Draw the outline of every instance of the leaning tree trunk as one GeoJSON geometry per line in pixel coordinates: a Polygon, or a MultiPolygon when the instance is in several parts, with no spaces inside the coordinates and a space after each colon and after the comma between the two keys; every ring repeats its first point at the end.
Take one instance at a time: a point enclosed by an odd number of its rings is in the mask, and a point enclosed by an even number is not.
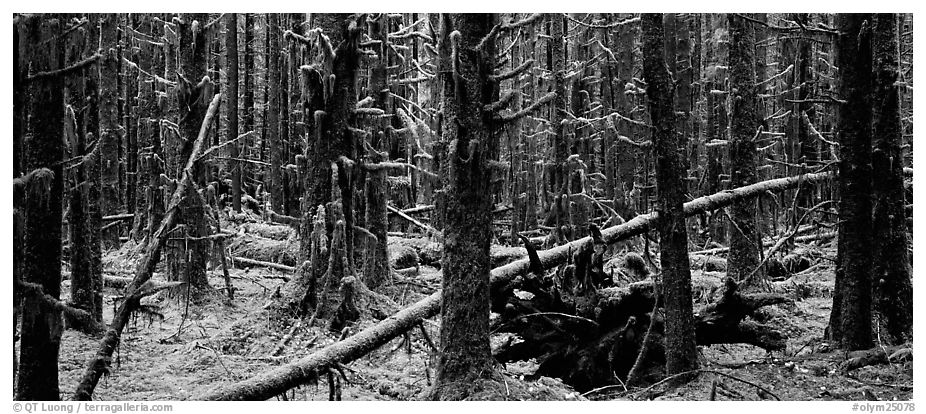
{"type": "Polygon", "coordinates": [[[841,72],[838,90],[840,99],[838,132],[840,151],[838,182],[839,196],[838,209],[839,215],[836,277],[832,309],[829,324],[829,337],[845,348],[852,350],[869,349],[872,345],[871,292],[872,249],[871,184],[871,157],[872,83],[871,14],[837,14],[836,25],[840,33],[837,38],[837,66],[841,72]]]}
{"type": "Polygon", "coordinates": [[[872,259],[872,280],[874,284],[874,308],[882,337],[890,344],[899,344],[911,337],[913,320],[911,274],[907,240],[904,193],[901,131],[898,86],[894,84],[898,79],[897,35],[896,14],[875,14],[872,25],[873,35],[873,123],[874,150],[872,154],[873,230],[872,259]]]}
{"type": "MultiPolygon", "coordinates": [[[[731,136],[729,150],[732,187],[740,187],[757,182],[755,139],[759,122],[756,111],[755,76],[755,35],[751,24],[744,17],[728,13],[730,32],[729,64],[730,70],[731,125],[731,136]]],[[[761,238],[756,223],[757,206],[756,199],[734,204],[730,210],[731,221],[728,225],[728,233],[730,241],[730,249],[727,274],[735,280],[748,286],[755,286],[762,281],[763,272],[758,268],[760,261],[761,238]]]]}
{"type": "Polygon", "coordinates": [[[653,136],[658,194],[657,207],[660,217],[658,227],[660,238],[660,260],[665,288],[666,328],[666,368],[668,376],[698,368],[693,319],[691,278],[687,250],[687,236],[685,216],[683,209],[685,189],[681,179],[682,174],[679,142],[675,132],[675,115],[673,107],[673,87],[667,68],[662,58],[664,54],[662,17],[657,14],[644,14],[642,19],[643,37],[644,77],[647,82],[647,95],[653,127],[653,136]]]}
{"type": "Polygon", "coordinates": [[[493,101],[493,86],[487,80],[494,65],[494,37],[479,46],[497,19],[494,14],[442,15],[440,59],[443,107],[442,141],[448,143],[446,161],[449,165],[445,188],[444,235],[440,346],[441,350],[437,368],[435,385],[431,397],[435,399],[462,399],[466,397],[473,381],[489,377],[493,371],[489,342],[489,287],[491,223],[493,203],[489,189],[491,176],[490,164],[498,158],[498,144],[490,125],[492,113],[485,114],[483,107],[493,101]]]}
{"type": "MultiPolygon", "coordinates": [[[[61,75],[35,77],[40,73],[61,69],[63,53],[60,42],[61,24],[57,16],[38,14],[22,18],[21,45],[33,78],[27,88],[28,115],[27,134],[25,142],[24,164],[27,170],[42,169],[28,185],[23,205],[25,214],[22,279],[41,286],[45,294],[56,299],[60,298],[61,270],[61,244],[63,169],[61,162],[64,148],[61,136],[64,111],[63,91],[64,87],[61,75]]],[[[34,294],[23,297],[21,351],[15,400],[59,400],[58,373],[58,357],[62,328],[59,311],[52,308],[34,294]]]]}

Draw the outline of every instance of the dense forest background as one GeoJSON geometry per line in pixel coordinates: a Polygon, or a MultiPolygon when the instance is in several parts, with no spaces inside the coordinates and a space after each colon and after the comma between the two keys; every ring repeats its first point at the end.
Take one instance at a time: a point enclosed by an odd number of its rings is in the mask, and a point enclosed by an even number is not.
{"type": "Polygon", "coordinates": [[[912,395],[912,253],[913,23],[911,14],[757,13],[373,14],[134,13],[130,14],[17,14],[13,16],[14,372],[16,399],[342,399],[652,399],[909,399],[912,395]]]}

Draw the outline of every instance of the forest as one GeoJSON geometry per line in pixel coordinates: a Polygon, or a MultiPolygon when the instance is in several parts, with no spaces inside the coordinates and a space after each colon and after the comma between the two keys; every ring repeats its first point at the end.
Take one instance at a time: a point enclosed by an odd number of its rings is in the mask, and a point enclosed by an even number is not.
{"type": "Polygon", "coordinates": [[[763,13],[277,13],[13,14],[13,400],[402,400],[829,400],[910,401],[913,397],[913,14],[763,13]]]}

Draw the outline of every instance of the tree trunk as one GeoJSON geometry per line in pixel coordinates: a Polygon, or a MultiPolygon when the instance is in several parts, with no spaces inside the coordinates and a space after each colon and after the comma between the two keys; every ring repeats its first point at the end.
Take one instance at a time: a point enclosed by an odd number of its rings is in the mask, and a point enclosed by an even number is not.
{"type": "MultiPolygon", "coordinates": [[[[365,256],[362,282],[372,289],[376,289],[385,282],[390,280],[390,268],[388,258],[387,241],[388,225],[386,187],[387,169],[378,169],[366,172],[366,180],[364,189],[365,205],[365,226],[375,238],[368,241],[365,256]]],[[[379,58],[371,70],[370,81],[370,89],[375,95],[374,107],[381,109],[387,114],[393,113],[389,106],[390,92],[388,81],[388,57],[387,33],[388,15],[382,14],[379,19],[370,23],[370,34],[372,39],[381,41],[377,54],[379,58]]],[[[387,161],[388,153],[384,152],[386,139],[392,131],[386,127],[388,118],[379,118],[373,128],[372,151],[368,149],[368,162],[375,163],[387,161]]],[[[412,130],[416,125],[410,124],[405,126],[412,130]]]]}
{"type": "MultiPolygon", "coordinates": [[[[255,131],[254,96],[256,69],[254,59],[253,42],[255,41],[254,36],[254,16],[249,13],[244,13],[244,38],[243,57],[244,61],[242,66],[243,74],[243,83],[242,110],[243,132],[255,131]]],[[[241,171],[243,193],[249,193],[256,198],[258,196],[251,191],[247,191],[250,185],[244,184],[253,180],[253,174],[250,173],[250,163],[246,163],[238,166],[241,171]]],[[[248,137],[240,145],[245,151],[238,156],[248,156],[252,154],[250,149],[253,145],[252,138],[248,137]]]]}
{"type": "MultiPolygon", "coordinates": [[[[568,208],[568,200],[562,200],[568,190],[566,186],[566,168],[567,158],[570,153],[563,121],[567,109],[566,86],[566,69],[565,18],[559,14],[548,14],[546,18],[550,25],[550,38],[549,43],[552,75],[553,91],[556,94],[550,109],[550,125],[552,129],[552,143],[551,147],[553,162],[549,167],[550,186],[549,190],[552,197],[552,216],[548,216],[547,224],[555,227],[554,234],[559,235],[568,215],[564,208],[568,208]]],[[[560,242],[568,241],[560,239],[560,242]]]]}
{"type": "MultiPolygon", "coordinates": [[[[729,148],[731,175],[731,186],[738,187],[756,183],[756,152],[754,139],[760,124],[756,114],[755,73],[755,37],[752,23],[740,16],[728,14],[730,33],[730,45],[729,52],[731,115],[731,136],[729,148]]],[[[756,200],[750,200],[745,202],[735,204],[730,210],[731,221],[728,226],[728,233],[730,241],[730,253],[728,257],[728,276],[747,286],[758,286],[764,278],[764,272],[757,268],[760,262],[761,239],[756,224],[756,200]]]]}
{"type": "MultiPolygon", "coordinates": [[[[357,160],[356,141],[349,129],[353,119],[353,113],[356,103],[356,70],[359,63],[358,44],[359,28],[351,29],[351,14],[313,14],[313,27],[319,27],[327,37],[332,48],[336,48],[331,66],[331,73],[321,72],[322,85],[330,85],[330,92],[327,96],[323,113],[316,112],[315,125],[319,132],[315,140],[310,140],[307,158],[309,162],[309,172],[306,178],[306,199],[312,208],[331,202],[331,163],[339,163],[339,172],[337,183],[343,196],[342,205],[347,232],[345,236],[349,259],[353,264],[353,229],[354,225],[352,199],[354,194],[353,165],[344,165],[342,156],[352,161],[357,160]]],[[[334,223],[329,221],[327,228],[330,236],[334,223]]]]}
{"type": "Polygon", "coordinates": [[[280,31],[280,14],[272,13],[267,15],[268,20],[267,29],[267,36],[269,36],[269,48],[266,53],[267,80],[269,88],[268,95],[266,125],[266,140],[270,150],[269,190],[272,210],[279,214],[286,214],[283,177],[282,169],[285,164],[284,153],[284,146],[282,141],[280,117],[281,105],[281,74],[280,31]]]}
{"type": "Polygon", "coordinates": [[[687,232],[683,205],[686,190],[681,179],[682,174],[679,142],[675,132],[675,115],[673,107],[673,89],[670,76],[664,62],[664,39],[662,17],[658,14],[644,14],[642,18],[644,77],[647,82],[647,94],[652,122],[658,196],[657,207],[660,217],[658,227],[660,238],[660,258],[665,288],[666,332],[666,368],[668,376],[698,368],[693,319],[690,270],[687,252],[687,232]]]}
{"type": "MultiPolygon", "coordinates": [[[[119,79],[120,57],[117,53],[119,16],[115,14],[106,14],[102,16],[100,29],[101,39],[100,46],[105,54],[100,63],[100,94],[99,98],[100,140],[100,164],[102,179],[100,207],[102,215],[109,215],[119,213],[122,205],[122,199],[119,189],[120,147],[122,140],[122,128],[119,116],[119,79]]],[[[115,232],[107,232],[104,237],[105,244],[110,247],[114,245],[118,236],[115,232]]]]}
{"type": "MultiPolygon", "coordinates": [[[[225,93],[227,104],[226,110],[227,130],[226,140],[234,139],[243,131],[239,131],[238,114],[238,87],[239,83],[238,76],[238,18],[236,13],[229,13],[226,17],[226,29],[225,42],[227,82],[225,93]]],[[[230,145],[230,155],[233,159],[230,164],[232,185],[232,207],[235,212],[241,213],[241,163],[236,160],[240,155],[241,142],[237,142],[230,145]]]]}
{"type": "MultiPolygon", "coordinates": [[[[24,163],[27,170],[45,169],[35,175],[25,192],[24,206],[23,281],[40,285],[46,294],[56,299],[60,298],[63,171],[61,162],[64,148],[61,137],[64,109],[62,76],[54,75],[34,80],[28,84],[28,133],[25,145],[24,163]]],[[[23,298],[21,352],[15,400],[59,400],[58,373],[58,357],[62,327],[60,314],[34,295],[23,298]]],[[[33,75],[62,68],[63,51],[60,43],[61,25],[58,16],[38,14],[22,18],[21,36],[24,56],[33,75]]]]}
{"type": "Polygon", "coordinates": [[[833,303],[829,325],[829,337],[842,347],[851,350],[869,349],[872,345],[871,290],[872,251],[871,160],[872,81],[871,14],[837,14],[836,26],[840,33],[837,39],[837,66],[841,73],[838,91],[843,102],[839,103],[839,131],[840,155],[838,180],[839,192],[838,210],[839,214],[837,264],[833,303]]]}
{"type": "Polygon", "coordinates": [[[446,179],[445,195],[443,265],[440,343],[440,354],[431,398],[441,400],[466,398],[475,380],[488,378],[494,372],[489,343],[489,286],[491,225],[493,204],[490,189],[490,163],[498,158],[498,144],[492,128],[490,114],[484,114],[483,107],[493,101],[494,86],[487,81],[495,62],[494,38],[488,38],[481,51],[477,47],[495,23],[495,14],[442,15],[441,33],[442,45],[440,51],[443,109],[442,141],[448,143],[447,160],[449,173],[446,179]]]}
{"type": "Polygon", "coordinates": [[[896,16],[892,14],[875,14],[873,20],[873,62],[872,131],[875,143],[872,154],[873,228],[872,240],[877,240],[872,246],[872,278],[874,297],[874,309],[882,337],[888,344],[899,344],[912,337],[913,309],[910,260],[908,253],[904,195],[901,129],[897,80],[899,72],[896,16]]]}
{"type": "MultiPolygon", "coordinates": [[[[207,46],[204,26],[208,21],[208,13],[183,14],[177,29],[179,36],[178,50],[180,67],[182,75],[178,84],[179,122],[182,144],[182,148],[173,164],[174,176],[177,180],[182,176],[184,167],[187,163],[205,116],[207,107],[213,96],[213,85],[206,75],[206,56],[207,46]]],[[[185,292],[189,289],[197,294],[202,292],[209,286],[206,274],[206,259],[208,255],[208,242],[202,239],[207,233],[205,221],[205,202],[194,187],[205,188],[205,169],[197,162],[193,167],[192,176],[195,186],[189,186],[180,206],[181,213],[177,225],[182,225],[183,230],[172,233],[173,237],[181,240],[174,241],[175,248],[170,250],[168,280],[185,282],[191,284],[173,290],[172,295],[185,292]]]]}
{"type": "MultiPolygon", "coordinates": [[[[101,176],[98,147],[89,155],[86,142],[99,134],[98,86],[100,77],[100,68],[95,65],[84,70],[82,92],[73,98],[87,102],[87,110],[84,122],[84,131],[74,131],[77,136],[74,155],[85,157],[82,163],[74,171],[74,184],[70,191],[70,209],[69,227],[70,231],[71,293],[70,303],[76,307],[90,313],[92,320],[99,323],[102,319],[102,290],[103,286],[101,241],[100,180],[101,176]]],[[[99,48],[99,21],[97,16],[91,16],[90,30],[88,32],[88,47],[83,48],[82,54],[91,54],[99,48]]],[[[67,325],[82,328],[77,320],[66,319],[67,325]]]]}

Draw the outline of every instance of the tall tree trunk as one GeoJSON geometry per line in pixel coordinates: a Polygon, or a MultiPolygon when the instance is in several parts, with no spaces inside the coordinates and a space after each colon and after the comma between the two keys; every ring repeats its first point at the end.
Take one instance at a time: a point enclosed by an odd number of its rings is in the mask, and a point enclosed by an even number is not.
{"type": "MultiPolygon", "coordinates": [[[[742,17],[734,14],[728,14],[730,34],[729,63],[730,74],[731,124],[731,136],[729,148],[731,175],[731,186],[735,188],[756,183],[756,152],[754,139],[760,124],[756,113],[755,72],[755,37],[752,24],[742,17]]],[[[734,204],[731,208],[731,221],[728,226],[730,245],[727,274],[738,282],[744,282],[750,286],[757,286],[763,279],[764,273],[759,269],[761,242],[756,223],[756,200],[751,200],[734,204]]]]}
{"type": "MultiPolygon", "coordinates": [[[[559,235],[568,215],[564,209],[568,208],[569,200],[564,198],[568,190],[565,186],[567,178],[565,166],[570,153],[563,121],[567,110],[566,87],[566,69],[565,18],[559,14],[550,14],[546,16],[550,24],[550,56],[553,81],[552,87],[555,94],[551,108],[550,125],[552,129],[552,143],[551,147],[553,162],[549,169],[550,193],[553,197],[552,204],[553,211],[546,224],[553,225],[556,229],[553,234],[559,235]]],[[[560,243],[566,241],[560,239],[560,243]]]]}
{"type": "MultiPolygon", "coordinates": [[[[333,74],[333,82],[330,94],[326,100],[323,114],[316,113],[322,119],[315,119],[320,132],[319,138],[310,141],[307,157],[309,164],[309,172],[306,178],[306,199],[313,208],[331,202],[331,164],[337,162],[339,166],[338,183],[343,198],[342,203],[346,228],[345,241],[349,253],[348,258],[353,264],[353,230],[354,224],[352,200],[354,192],[353,173],[349,170],[354,167],[343,163],[341,157],[345,157],[350,160],[357,160],[356,142],[349,128],[353,120],[353,113],[356,103],[355,80],[359,61],[358,44],[359,28],[351,21],[352,17],[348,14],[313,14],[313,27],[320,28],[328,38],[332,48],[336,48],[331,66],[332,73],[321,73],[324,79],[323,84],[328,85],[333,74]]],[[[328,230],[330,236],[334,223],[329,223],[328,230]]]]}
{"type": "Polygon", "coordinates": [[[282,141],[280,117],[281,103],[281,74],[280,31],[280,14],[272,13],[267,15],[268,20],[267,31],[269,38],[269,48],[266,55],[267,78],[269,87],[268,94],[266,125],[266,138],[270,152],[269,189],[271,205],[274,212],[281,214],[286,213],[282,168],[285,164],[285,149],[282,141]]]}
{"type": "Polygon", "coordinates": [[[872,238],[877,243],[872,243],[872,281],[874,285],[874,308],[882,339],[891,344],[898,344],[912,338],[913,303],[904,196],[901,128],[899,107],[900,101],[898,88],[895,84],[899,78],[897,17],[893,14],[875,14],[873,20],[873,62],[872,131],[875,145],[872,154],[873,229],[872,238]]]}
{"type": "Polygon", "coordinates": [[[872,346],[871,290],[872,250],[871,167],[872,73],[871,14],[837,14],[836,25],[839,34],[837,40],[837,66],[841,73],[838,90],[841,101],[839,105],[839,131],[840,155],[838,180],[839,192],[838,210],[839,214],[837,264],[833,303],[829,325],[829,337],[845,348],[851,350],[866,349],[872,346]]]}
{"type": "MultiPolygon", "coordinates": [[[[139,105],[138,101],[139,87],[137,80],[140,75],[138,65],[121,65],[121,60],[118,62],[122,68],[121,78],[124,86],[124,109],[122,123],[124,132],[122,136],[123,140],[118,143],[118,152],[119,202],[116,212],[130,211],[135,204],[135,178],[137,173],[139,105]]],[[[138,27],[141,13],[134,13],[125,16],[124,27],[134,30],[121,30],[123,43],[122,53],[124,57],[133,62],[139,62],[137,43],[134,29],[138,27]]],[[[105,233],[107,245],[112,246],[119,246],[119,237],[124,224],[120,223],[105,233]]]]}
{"type": "MultiPolygon", "coordinates": [[[[118,40],[119,32],[118,28],[120,17],[115,14],[104,14],[102,18],[100,30],[101,36],[100,46],[106,54],[105,59],[100,62],[100,94],[99,98],[100,140],[100,164],[102,179],[100,207],[103,215],[109,215],[119,213],[122,205],[119,180],[120,159],[119,155],[123,131],[119,112],[120,70],[120,57],[117,52],[119,48],[118,40]]],[[[114,230],[104,234],[104,243],[110,247],[116,244],[118,235],[114,230]]]]}
{"type": "MultiPolygon", "coordinates": [[[[178,84],[179,124],[181,135],[182,149],[174,162],[174,178],[179,179],[190,155],[202,124],[207,107],[213,96],[214,87],[206,75],[207,61],[206,57],[207,45],[204,25],[208,22],[208,13],[182,14],[177,30],[179,36],[178,51],[180,68],[183,75],[178,84]]],[[[186,282],[191,285],[176,288],[173,293],[182,293],[191,290],[197,294],[203,292],[209,286],[206,274],[206,259],[208,255],[208,242],[202,239],[207,233],[205,221],[205,202],[194,187],[205,188],[205,172],[200,163],[196,163],[193,172],[193,182],[197,185],[188,187],[187,192],[180,205],[181,212],[179,225],[183,226],[183,231],[176,231],[176,241],[169,257],[169,280],[186,282]]]]}
{"type": "MultiPolygon", "coordinates": [[[[14,78],[13,97],[13,179],[18,179],[22,175],[23,119],[23,80],[22,65],[20,65],[20,46],[19,37],[21,17],[15,16],[13,28],[13,74],[14,78]]],[[[19,335],[19,329],[18,322],[21,311],[22,299],[20,289],[23,251],[22,247],[23,239],[22,195],[14,193],[13,202],[13,333],[14,340],[13,355],[13,380],[15,381],[18,375],[18,360],[15,348],[15,342],[19,335]]]]}
{"type": "Polygon", "coordinates": [[[644,14],[642,18],[643,42],[643,74],[647,84],[647,94],[652,122],[658,196],[657,207],[660,217],[658,227],[660,238],[660,259],[665,295],[666,372],[669,376],[694,369],[698,367],[693,318],[690,267],[687,250],[687,232],[683,207],[685,188],[680,177],[683,173],[679,142],[675,129],[675,115],[673,107],[673,89],[670,76],[664,61],[664,39],[662,17],[658,14],[644,14]]]}
{"type": "Polygon", "coordinates": [[[494,87],[487,80],[494,66],[494,38],[487,39],[481,51],[477,47],[495,23],[495,14],[442,15],[440,57],[443,100],[442,140],[448,144],[447,159],[449,173],[446,179],[441,318],[440,343],[441,350],[436,373],[436,380],[431,397],[435,399],[464,399],[476,380],[487,378],[494,372],[489,343],[489,251],[491,235],[492,201],[490,187],[491,172],[490,163],[498,158],[498,143],[491,126],[493,114],[484,112],[483,107],[493,101],[494,87]]]}
{"type": "MultiPolygon", "coordinates": [[[[254,40],[254,16],[249,13],[244,13],[244,38],[243,57],[244,61],[242,66],[243,72],[243,83],[242,110],[243,132],[255,131],[254,96],[256,69],[255,67],[253,45],[254,40]]],[[[239,166],[243,182],[242,185],[246,190],[248,181],[253,179],[253,175],[250,172],[249,162],[239,166]]],[[[253,145],[252,137],[248,137],[240,145],[245,151],[238,156],[247,156],[251,154],[250,149],[253,145]]],[[[245,193],[249,192],[243,189],[245,193]]],[[[256,197],[256,194],[251,194],[256,197]]]]}
{"type": "MultiPolygon", "coordinates": [[[[76,137],[73,155],[85,157],[83,162],[74,169],[74,184],[70,190],[69,226],[70,234],[71,289],[70,303],[88,312],[94,321],[98,322],[102,320],[102,287],[101,212],[99,207],[101,175],[97,149],[91,156],[87,150],[87,142],[99,134],[98,89],[100,68],[94,65],[84,70],[80,93],[73,98],[78,102],[85,102],[86,108],[83,125],[83,131],[74,130],[76,137]]],[[[99,19],[97,15],[91,15],[86,45],[78,56],[88,55],[99,49],[99,19]]],[[[66,320],[68,325],[80,328],[80,322],[73,320],[66,320]]],[[[77,56],[73,64],[82,58],[77,56]]]]}
{"type": "MultiPolygon", "coordinates": [[[[236,139],[239,133],[238,116],[238,84],[238,18],[236,13],[229,13],[226,17],[226,28],[225,43],[227,83],[225,93],[227,104],[226,110],[227,128],[227,135],[226,140],[236,139]]],[[[241,142],[237,142],[230,145],[231,168],[232,192],[232,207],[235,212],[241,212],[241,163],[236,160],[240,155],[241,142]]]]}
{"type": "MultiPolygon", "coordinates": [[[[367,171],[364,190],[365,204],[365,226],[376,237],[367,243],[370,247],[366,249],[363,271],[363,282],[371,288],[375,289],[390,279],[390,268],[388,259],[387,240],[388,224],[386,192],[386,168],[367,171]]],[[[388,105],[390,98],[390,88],[388,82],[388,14],[382,14],[369,24],[371,39],[380,41],[378,52],[378,60],[371,70],[370,81],[370,89],[375,98],[374,107],[382,110],[387,114],[392,114],[392,108],[388,105]]],[[[374,163],[386,161],[385,142],[392,129],[386,127],[388,118],[383,117],[377,120],[373,130],[372,151],[368,150],[368,161],[374,163]]],[[[406,125],[410,130],[416,125],[406,125]]]]}
{"type": "MultiPolygon", "coordinates": [[[[28,133],[25,143],[24,163],[27,170],[46,169],[34,175],[25,192],[24,206],[23,281],[40,285],[45,293],[56,299],[60,297],[61,271],[61,244],[63,169],[61,162],[64,148],[61,137],[64,109],[62,76],[53,75],[33,80],[28,85],[28,133]]],[[[15,398],[19,400],[59,400],[58,373],[58,357],[62,328],[59,312],[34,295],[27,295],[23,300],[21,353],[15,398]]],[[[38,73],[61,69],[63,56],[60,21],[57,16],[38,14],[23,18],[21,37],[22,51],[33,76],[38,73]]]]}

